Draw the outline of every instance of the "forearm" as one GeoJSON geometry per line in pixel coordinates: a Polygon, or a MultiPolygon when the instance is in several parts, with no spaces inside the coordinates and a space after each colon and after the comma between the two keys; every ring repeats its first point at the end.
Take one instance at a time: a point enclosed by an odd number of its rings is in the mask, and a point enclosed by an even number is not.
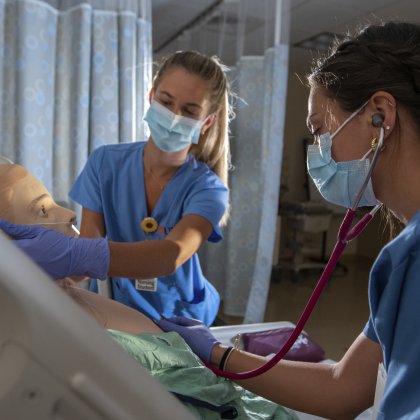
{"type": "MultiPolygon", "coordinates": [[[[237,381],[243,387],[274,402],[292,409],[313,414],[321,417],[338,419],[355,418],[355,416],[366,407],[358,407],[354,400],[350,390],[341,376],[337,374],[336,365],[286,361],[281,361],[267,372],[259,376],[247,380],[237,381]]],[[[264,364],[266,360],[262,357],[235,350],[230,356],[224,370],[231,372],[240,372],[252,370],[264,364]]],[[[212,355],[212,363],[217,366],[226,348],[215,346],[212,355]]]]}
{"type": "MultiPolygon", "coordinates": [[[[109,242],[110,256],[110,264],[108,275],[121,277],[136,278],[150,278],[169,275],[188,260],[211,234],[212,226],[206,219],[195,215],[188,215],[181,220],[169,233],[167,237],[161,240],[147,240],[139,242],[109,242]]],[[[81,230],[82,236],[94,238],[106,236],[105,227],[102,214],[96,213],[84,208],[81,230]]]]}
{"type": "Polygon", "coordinates": [[[133,278],[150,278],[168,275],[174,272],[184,261],[181,248],[175,241],[165,240],[150,240],[147,241],[131,243],[109,242],[110,254],[110,262],[109,275],[114,276],[133,278]]]}

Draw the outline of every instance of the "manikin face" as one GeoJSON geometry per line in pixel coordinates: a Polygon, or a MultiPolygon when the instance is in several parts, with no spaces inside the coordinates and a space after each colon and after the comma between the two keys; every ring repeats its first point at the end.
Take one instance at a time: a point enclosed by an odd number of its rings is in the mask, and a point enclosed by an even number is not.
{"type": "Polygon", "coordinates": [[[14,223],[25,224],[40,224],[45,227],[53,229],[69,235],[73,237],[75,233],[71,227],[71,223],[75,223],[76,216],[73,211],[57,205],[48,191],[41,182],[20,165],[14,164],[0,164],[0,217],[14,223]],[[62,222],[62,224],[51,224],[55,222],[62,222]]]}

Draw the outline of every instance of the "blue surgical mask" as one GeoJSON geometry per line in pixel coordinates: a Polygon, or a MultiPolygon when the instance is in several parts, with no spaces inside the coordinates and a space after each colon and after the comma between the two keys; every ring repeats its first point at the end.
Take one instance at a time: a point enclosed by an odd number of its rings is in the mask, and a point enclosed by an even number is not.
{"type": "MultiPolygon", "coordinates": [[[[337,162],[333,159],[331,154],[332,140],[344,126],[360,112],[367,105],[365,103],[345,120],[343,123],[332,135],[328,132],[320,136],[318,144],[309,145],[307,155],[307,166],[309,174],[314,182],[321,195],[328,201],[334,204],[348,208],[352,208],[369,174],[371,167],[371,162],[367,157],[371,151],[366,154],[359,160],[355,160],[343,162],[337,162]]],[[[374,206],[380,203],[374,195],[373,189],[370,176],[359,202],[357,203],[357,207],[368,206],[374,206]]],[[[377,147],[381,147],[380,143],[377,147]]]]}
{"type": "Polygon", "coordinates": [[[172,112],[168,108],[153,100],[144,117],[149,127],[151,135],[153,141],[160,150],[167,152],[177,152],[186,148],[192,144],[197,144],[199,140],[204,121],[189,118],[178,115],[172,112]]]}

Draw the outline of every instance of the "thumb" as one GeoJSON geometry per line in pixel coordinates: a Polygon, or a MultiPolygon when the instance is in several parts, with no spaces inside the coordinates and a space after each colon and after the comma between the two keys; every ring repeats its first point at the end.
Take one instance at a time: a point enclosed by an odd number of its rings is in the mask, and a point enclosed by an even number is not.
{"type": "Polygon", "coordinates": [[[32,239],[44,230],[42,227],[36,226],[25,225],[15,224],[8,222],[4,220],[0,220],[0,229],[1,229],[10,236],[15,239],[32,239]]]}

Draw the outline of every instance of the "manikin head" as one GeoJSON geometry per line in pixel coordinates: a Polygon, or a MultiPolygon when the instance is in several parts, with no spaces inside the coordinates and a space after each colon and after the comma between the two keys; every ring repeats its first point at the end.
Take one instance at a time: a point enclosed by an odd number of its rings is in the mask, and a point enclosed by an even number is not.
{"type": "Polygon", "coordinates": [[[0,217],[14,223],[25,224],[40,224],[48,228],[58,230],[69,235],[74,236],[74,232],[70,225],[76,221],[76,214],[72,211],[56,204],[53,198],[43,184],[23,167],[17,164],[8,164],[0,163],[0,217]],[[51,224],[56,222],[62,222],[62,224],[51,224]]]}

